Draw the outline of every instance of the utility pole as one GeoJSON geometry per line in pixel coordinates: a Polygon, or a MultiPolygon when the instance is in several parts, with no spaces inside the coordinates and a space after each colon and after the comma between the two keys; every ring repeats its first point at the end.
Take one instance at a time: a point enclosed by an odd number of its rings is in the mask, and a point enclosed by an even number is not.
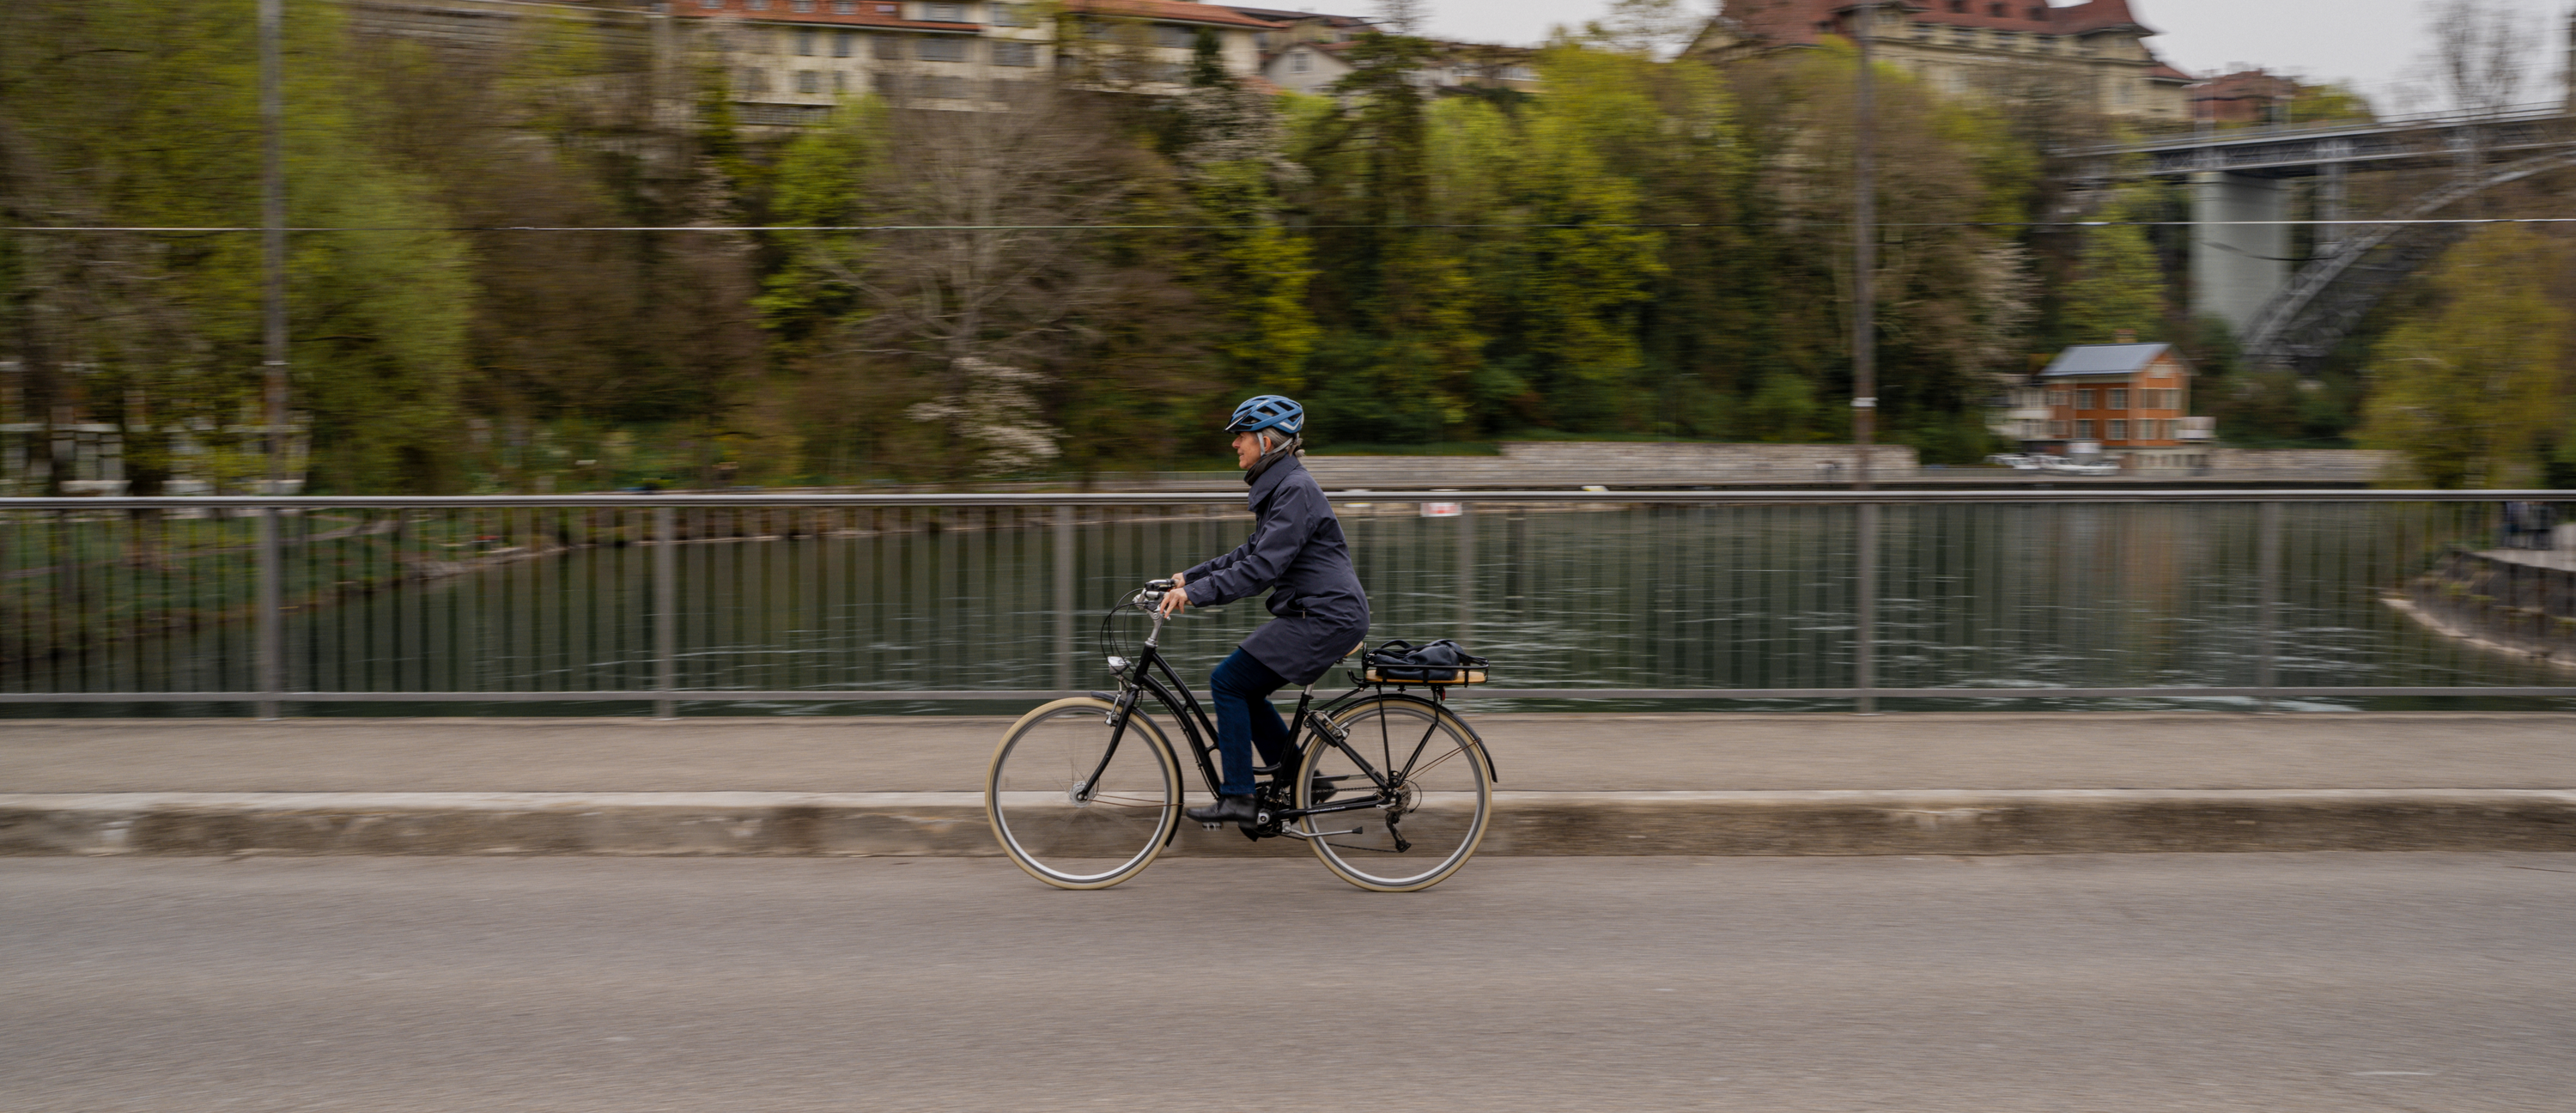
{"type": "MultiPolygon", "coordinates": [[[[1853,491],[1871,491],[1875,408],[1874,283],[1876,244],[1873,58],[1873,24],[1880,0],[1866,0],[1855,7],[1853,37],[1858,49],[1854,191],[1853,432],[1857,456],[1853,491]]],[[[1855,507],[1854,686],[1859,692],[1854,711],[1862,715],[1877,715],[1875,659],[1879,506],[1866,502],[1855,507]]]]}
{"type": "Polygon", "coordinates": [[[260,72],[259,98],[262,127],[262,239],[264,344],[263,417],[269,495],[283,493],[287,476],[288,404],[289,400],[286,268],[287,264],[286,205],[282,143],[282,0],[259,0],[257,12],[260,72]]]}
{"type": "Polygon", "coordinates": [[[1872,490],[1872,451],[1876,395],[1874,328],[1874,271],[1876,258],[1875,167],[1875,127],[1872,44],[1877,0],[1856,5],[1853,12],[1853,37],[1858,49],[1854,178],[1853,386],[1852,409],[1854,439],[1857,455],[1853,490],[1872,490]]]}

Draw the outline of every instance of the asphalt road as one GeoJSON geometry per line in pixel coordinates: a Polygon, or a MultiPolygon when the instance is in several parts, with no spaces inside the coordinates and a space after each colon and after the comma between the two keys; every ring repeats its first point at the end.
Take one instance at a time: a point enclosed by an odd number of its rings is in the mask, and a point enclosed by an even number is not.
{"type": "Polygon", "coordinates": [[[1089,895],[1043,889],[1001,860],[499,859],[0,860],[0,1111],[150,1110],[1252,1110],[1524,1110],[1623,1109],[2105,1111],[2567,1110],[2576,1106],[2576,855],[2387,854],[1805,859],[1492,859],[1424,895],[1365,895],[1302,861],[1167,860],[1128,887],[1089,895]]]}

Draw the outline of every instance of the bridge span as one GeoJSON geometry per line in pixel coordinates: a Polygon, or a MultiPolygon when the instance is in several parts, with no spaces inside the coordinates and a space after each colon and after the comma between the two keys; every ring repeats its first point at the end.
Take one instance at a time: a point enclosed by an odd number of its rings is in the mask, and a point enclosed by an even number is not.
{"type": "Polygon", "coordinates": [[[2210,130],[2070,152],[2086,162],[2083,177],[2102,184],[2138,178],[2186,179],[2192,192],[2191,309],[2230,321],[2250,358],[2262,364],[2308,366],[2332,351],[2389,288],[2459,238],[2461,226],[2381,223],[2451,217],[2453,206],[2488,189],[2576,164],[2576,96],[2567,101],[2474,112],[2436,113],[2249,129],[2210,130]],[[2388,211],[2363,217],[2350,207],[2348,177],[2357,171],[2448,170],[2427,192],[2388,211]],[[2311,247],[2304,258],[2293,256],[2293,222],[2315,221],[2311,247]]]}

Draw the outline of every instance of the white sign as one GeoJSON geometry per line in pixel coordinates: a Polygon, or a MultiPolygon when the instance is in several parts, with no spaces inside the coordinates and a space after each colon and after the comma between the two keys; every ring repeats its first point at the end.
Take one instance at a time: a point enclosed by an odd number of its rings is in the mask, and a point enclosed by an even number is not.
{"type": "Polygon", "coordinates": [[[1455,517],[1464,515],[1464,504],[1456,502],[1427,502],[1420,504],[1420,512],[1422,517],[1455,517]]]}

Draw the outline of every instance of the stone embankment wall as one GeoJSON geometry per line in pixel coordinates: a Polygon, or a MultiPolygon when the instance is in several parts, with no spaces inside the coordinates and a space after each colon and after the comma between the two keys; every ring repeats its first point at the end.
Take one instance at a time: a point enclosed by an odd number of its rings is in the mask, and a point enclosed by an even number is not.
{"type": "MultiPolygon", "coordinates": [[[[1849,481],[1856,458],[1855,446],[1834,444],[1733,444],[1622,442],[1505,442],[1499,456],[1307,456],[1305,464],[1326,489],[1413,489],[1439,487],[1500,489],[1662,485],[1678,486],[1717,481],[1774,480],[1786,482],[1849,481]]],[[[1873,470],[1885,478],[1912,478],[1920,468],[1916,450],[1907,446],[1874,446],[1871,457],[1873,470]]]]}
{"type": "Polygon", "coordinates": [[[2539,551],[2522,560],[2499,554],[2455,550],[2434,567],[2410,583],[2404,600],[2429,624],[2446,633],[2576,669],[2576,553],[2539,551]]]}
{"type": "Polygon", "coordinates": [[[2375,481],[2403,476],[2408,471],[2401,453],[2389,450],[2329,449],[2301,450],[2257,450],[2218,448],[2207,452],[2211,474],[2248,473],[2258,476],[2278,476],[2320,480],[2375,481]]]}

